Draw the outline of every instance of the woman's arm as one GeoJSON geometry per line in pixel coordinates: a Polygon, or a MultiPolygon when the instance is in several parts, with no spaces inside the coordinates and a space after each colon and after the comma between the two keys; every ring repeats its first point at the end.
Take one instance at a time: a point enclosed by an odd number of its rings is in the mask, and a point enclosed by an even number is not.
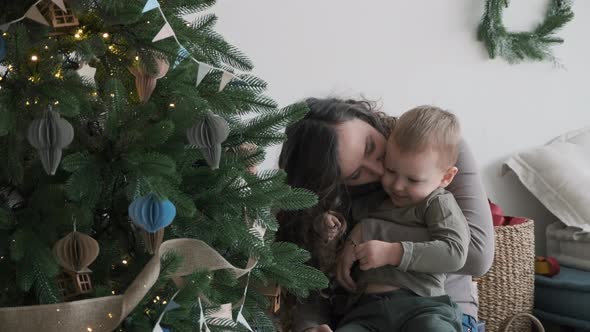
{"type": "Polygon", "coordinates": [[[471,151],[465,141],[462,139],[457,164],[459,171],[452,182],[446,189],[454,194],[455,198],[467,220],[470,229],[471,239],[469,246],[467,259],[464,267],[455,273],[476,276],[480,276],[486,273],[489,269],[493,261],[494,253],[494,233],[491,213],[484,188],[479,174],[477,165],[471,151]]]}

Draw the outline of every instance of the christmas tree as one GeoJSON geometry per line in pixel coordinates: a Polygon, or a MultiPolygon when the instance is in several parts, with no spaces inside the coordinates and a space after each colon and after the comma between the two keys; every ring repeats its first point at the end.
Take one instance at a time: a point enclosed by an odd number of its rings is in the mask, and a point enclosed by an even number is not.
{"type": "Polygon", "coordinates": [[[273,241],[278,225],[274,214],[279,210],[296,210],[314,205],[317,197],[306,191],[287,187],[282,170],[254,171],[255,166],[265,158],[264,148],[284,140],[283,127],[305,115],[306,107],[298,103],[279,110],[275,102],[264,94],[266,82],[248,73],[253,63],[213,29],[217,17],[202,12],[214,5],[215,0],[60,0],[18,1],[0,0],[0,325],[20,331],[164,331],[275,330],[268,313],[270,305],[266,289],[279,288],[303,297],[311,290],[326,287],[324,274],[306,265],[310,254],[292,244],[273,241]],[[186,16],[197,18],[188,23],[186,16]]]}

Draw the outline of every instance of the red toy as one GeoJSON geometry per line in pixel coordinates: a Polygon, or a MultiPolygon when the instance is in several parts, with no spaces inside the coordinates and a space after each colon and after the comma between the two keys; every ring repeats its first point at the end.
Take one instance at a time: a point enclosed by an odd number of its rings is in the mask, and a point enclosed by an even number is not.
{"type": "Polygon", "coordinates": [[[560,271],[560,266],[557,260],[553,257],[536,256],[535,261],[535,273],[541,275],[548,277],[551,277],[558,274],[560,271]]]}

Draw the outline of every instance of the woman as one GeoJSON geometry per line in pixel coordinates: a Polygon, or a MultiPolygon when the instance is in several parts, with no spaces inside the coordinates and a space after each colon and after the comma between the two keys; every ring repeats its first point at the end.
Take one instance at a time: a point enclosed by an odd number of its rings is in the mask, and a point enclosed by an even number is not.
{"type": "MultiPolygon", "coordinates": [[[[381,190],[380,179],[384,172],[382,161],[389,129],[394,124],[395,119],[374,111],[371,104],[361,101],[345,101],[337,99],[308,99],[306,102],[310,110],[304,118],[287,129],[287,139],[282,148],[279,164],[287,173],[288,182],[291,186],[305,188],[318,194],[320,200],[316,208],[294,214],[283,213],[279,216],[280,228],[278,234],[278,239],[294,242],[311,251],[314,259],[323,253],[316,251],[317,236],[313,224],[325,211],[336,211],[349,217],[350,202],[377,190],[381,190]]],[[[447,189],[453,193],[468,221],[471,233],[471,241],[466,265],[459,271],[448,276],[445,286],[447,293],[460,307],[464,314],[464,331],[474,331],[477,317],[477,290],[471,280],[472,276],[480,276],[487,272],[493,261],[494,247],[494,237],[491,216],[485,193],[473,157],[466,144],[463,141],[457,165],[459,172],[447,189]]],[[[306,302],[298,304],[294,314],[294,332],[307,331],[330,331],[328,313],[324,311],[326,305],[325,300],[319,297],[313,297],[306,302]]],[[[348,263],[341,263],[336,270],[336,279],[341,283],[346,283],[348,263]]],[[[399,235],[412,238],[419,230],[399,226],[399,235]]]]}

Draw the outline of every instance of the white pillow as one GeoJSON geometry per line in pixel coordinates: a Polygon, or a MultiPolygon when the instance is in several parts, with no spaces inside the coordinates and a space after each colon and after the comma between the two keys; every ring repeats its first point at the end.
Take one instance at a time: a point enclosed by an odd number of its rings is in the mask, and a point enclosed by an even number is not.
{"type": "Polygon", "coordinates": [[[543,205],[566,225],[590,232],[590,127],[567,133],[552,140],[544,146],[516,154],[504,164],[514,171],[524,185],[543,205]]]}

